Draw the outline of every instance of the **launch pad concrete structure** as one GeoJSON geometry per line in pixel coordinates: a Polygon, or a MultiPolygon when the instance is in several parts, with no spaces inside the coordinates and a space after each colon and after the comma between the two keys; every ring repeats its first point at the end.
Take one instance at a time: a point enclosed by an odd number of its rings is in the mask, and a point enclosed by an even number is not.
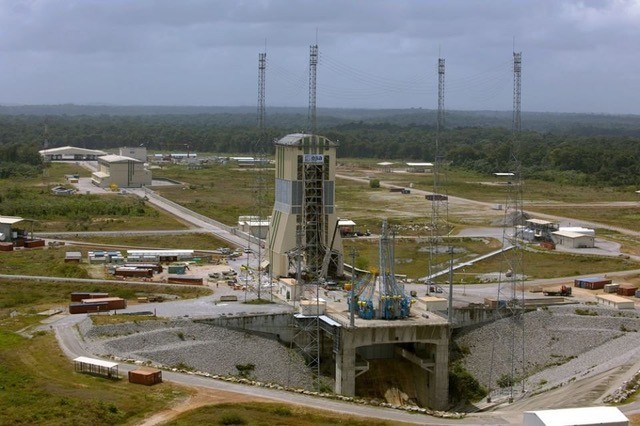
{"type": "MultiPolygon", "coordinates": [[[[280,328],[278,337],[285,341],[291,340],[302,352],[318,378],[329,369],[334,373],[334,392],[347,396],[366,395],[384,399],[386,390],[399,391],[419,405],[436,409],[446,409],[448,405],[448,368],[450,324],[446,318],[427,310],[426,304],[413,299],[410,315],[393,321],[375,316],[371,319],[352,317],[344,298],[320,301],[320,285],[326,277],[343,277],[343,248],[335,205],[336,144],[323,136],[297,133],[285,136],[275,142],[275,201],[266,244],[266,248],[272,277],[296,277],[296,285],[286,292],[285,301],[299,307],[301,312],[294,315],[294,326],[290,336],[286,337],[288,325],[280,328]]],[[[399,293],[387,297],[402,296],[401,287],[395,288],[399,293]]],[[[393,256],[386,260],[393,263],[393,256]]]]}
{"type": "Polygon", "coordinates": [[[449,343],[450,330],[448,321],[440,316],[417,309],[418,314],[402,320],[393,321],[356,319],[353,327],[349,326],[348,313],[331,313],[327,315],[334,323],[335,392],[347,396],[359,394],[356,390],[372,384],[384,385],[391,382],[421,406],[445,411],[448,406],[448,379],[449,343]],[[383,371],[375,371],[371,366],[377,361],[383,361],[383,371]]]}

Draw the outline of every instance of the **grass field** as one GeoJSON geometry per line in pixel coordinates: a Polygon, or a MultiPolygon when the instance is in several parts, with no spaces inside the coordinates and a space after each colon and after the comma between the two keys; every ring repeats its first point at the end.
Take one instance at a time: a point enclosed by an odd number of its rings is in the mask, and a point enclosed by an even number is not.
{"type": "MultiPolygon", "coordinates": [[[[638,262],[618,257],[610,257],[563,253],[538,250],[526,250],[522,252],[523,257],[524,273],[529,279],[541,279],[590,274],[601,274],[613,271],[620,271],[631,270],[640,268],[640,264],[638,262]]],[[[507,264],[504,256],[498,255],[465,268],[465,282],[473,282],[467,278],[470,276],[495,272],[504,272],[508,270],[507,264]]],[[[455,275],[453,281],[460,282],[455,275]]]]}
{"type": "Polygon", "coordinates": [[[0,328],[7,330],[18,330],[38,322],[44,318],[35,313],[55,307],[64,307],[70,303],[70,293],[77,291],[98,292],[105,292],[115,297],[120,297],[131,300],[139,296],[146,296],[154,294],[173,295],[185,299],[211,294],[211,290],[207,288],[154,286],[116,283],[110,284],[94,284],[59,282],[7,280],[0,280],[0,328]]]}
{"type": "Polygon", "coordinates": [[[183,426],[203,424],[216,425],[285,426],[331,426],[335,425],[350,426],[376,426],[407,425],[402,422],[389,422],[352,416],[339,416],[317,410],[302,407],[271,403],[243,403],[241,404],[219,404],[202,407],[180,415],[175,419],[167,423],[166,426],[183,426]]]}
{"type": "Polygon", "coordinates": [[[51,176],[47,179],[40,178],[19,180],[11,179],[0,180],[0,215],[19,216],[29,220],[20,224],[26,231],[45,232],[70,231],[112,231],[127,230],[188,229],[186,224],[163,211],[159,211],[137,197],[112,194],[101,195],[91,194],[77,194],[70,196],[53,195],[48,189],[58,185],[73,188],[64,178],[64,174],[78,174],[85,177],[89,172],[74,163],[52,163],[48,169],[51,176]]]}
{"type": "MultiPolygon", "coordinates": [[[[415,279],[429,275],[429,242],[425,239],[410,239],[404,238],[396,240],[394,248],[396,262],[395,267],[396,274],[405,275],[409,278],[415,279]]],[[[378,264],[378,239],[345,239],[343,241],[345,257],[345,262],[351,263],[350,254],[352,250],[356,250],[356,266],[361,269],[367,269],[376,268],[378,264]]],[[[447,245],[454,247],[454,257],[456,262],[462,262],[493,251],[500,247],[500,243],[496,240],[475,238],[464,238],[447,240],[447,245]]],[[[448,253],[444,252],[436,255],[434,259],[438,270],[447,267],[450,257],[448,253]]]]}
{"type": "Polygon", "coordinates": [[[560,206],[556,207],[544,206],[531,206],[528,210],[535,211],[546,214],[601,223],[640,232],[640,204],[633,206],[597,205],[590,204],[578,206],[560,206]]]}
{"type": "Polygon", "coordinates": [[[6,425],[101,425],[134,424],[175,401],[186,397],[192,391],[175,385],[164,383],[151,387],[130,384],[126,379],[114,380],[74,372],[73,363],[62,354],[53,335],[47,332],[37,332],[31,340],[5,330],[0,330],[0,414],[0,423],[6,425]]]}
{"type": "Polygon", "coordinates": [[[240,215],[258,215],[258,208],[256,204],[258,183],[258,174],[263,173],[265,208],[263,216],[270,215],[273,207],[273,190],[274,184],[273,169],[241,169],[231,165],[214,164],[205,166],[196,170],[189,170],[186,166],[178,165],[167,166],[155,173],[158,176],[184,182],[182,186],[157,187],[156,191],[161,195],[187,208],[231,226],[236,225],[240,215]]]}
{"type": "Polygon", "coordinates": [[[82,236],[73,238],[74,241],[89,242],[99,247],[101,244],[125,247],[139,247],[157,249],[183,249],[206,250],[213,250],[222,247],[229,247],[228,243],[218,239],[213,235],[206,233],[191,233],[187,234],[163,235],[147,235],[143,236],[123,235],[104,236],[104,235],[85,237],[82,236]]]}

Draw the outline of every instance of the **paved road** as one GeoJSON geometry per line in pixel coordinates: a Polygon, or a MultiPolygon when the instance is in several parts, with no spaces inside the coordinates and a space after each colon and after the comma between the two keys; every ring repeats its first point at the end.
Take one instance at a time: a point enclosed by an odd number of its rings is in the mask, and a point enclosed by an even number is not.
{"type": "MultiPolygon", "coordinates": [[[[514,425],[521,424],[521,418],[515,422],[505,419],[502,415],[493,413],[484,413],[475,415],[459,420],[450,420],[419,414],[414,414],[403,411],[333,400],[290,392],[227,382],[194,375],[164,371],[163,380],[185,385],[229,392],[269,399],[280,402],[301,405],[316,409],[322,409],[346,415],[362,416],[395,422],[403,422],[426,425],[514,425]]],[[[66,356],[72,359],[79,356],[95,357],[83,345],[75,325],[86,319],[86,315],[75,315],[65,317],[47,326],[54,330],[59,344],[66,356]]],[[[119,364],[119,370],[121,374],[139,368],[135,365],[119,364]]]]}

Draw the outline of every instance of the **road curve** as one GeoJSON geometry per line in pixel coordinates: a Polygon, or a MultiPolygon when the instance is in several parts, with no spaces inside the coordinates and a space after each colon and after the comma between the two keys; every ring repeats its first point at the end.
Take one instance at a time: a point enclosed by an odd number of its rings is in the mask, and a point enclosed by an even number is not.
{"type": "MultiPolygon", "coordinates": [[[[196,375],[167,371],[163,371],[163,380],[183,385],[230,392],[258,397],[289,404],[293,404],[330,411],[335,413],[373,418],[393,422],[403,422],[424,425],[442,426],[453,425],[514,425],[521,424],[521,418],[516,422],[508,420],[496,413],[485,413],[475,414],[462,419],[447,419],[403,411],[329,399],[287,391],[278,390],[223,381],[196,375]]],[[[85,315],[66,316],[55,323],[47,325],[53,330],[61,348],[65,355],[71,359],[81,356],[96,357],[84,347],[76,325],[88,317],[85,315]]],[[[119,372],[126,372],[136,369],[137,365],[119,364],[119,372]]]]}

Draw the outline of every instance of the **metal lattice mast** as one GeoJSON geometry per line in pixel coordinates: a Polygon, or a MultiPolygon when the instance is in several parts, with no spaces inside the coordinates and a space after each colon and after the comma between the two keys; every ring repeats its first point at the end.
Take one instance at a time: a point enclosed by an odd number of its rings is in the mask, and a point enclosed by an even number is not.
{"type": "Polygon", "coordinates": [[[305,153],[301,168],[303,193],[301,222],[299,226],[301,235],[304,240],[298,248],[305,256],[306,278],[302,284],[302,296],[315,303],[315,311],[313,315],[300,319],[297,323],[299,329],[294,338],[295,343],[304,353],[310,368],[314,371],[316,389],[320,390],[320,322],[318,317],[320,313],[320,272],[322,268],[325,246],[323,239],[325,224],[323,188],[326,167],[327,174],[329,165],[325,163],[324,155],[313,156],[324,151],[324,146],[320,146],[319,139],[316,133],[316,94],[318,51],[318,45],[312,45],[310,49],[309,70],[309,103],[308,122],[310,136],[308,145],[302,147],[305,153]]]}
{"type": "Polygon", "coordinates": [[[308,119],[308,127],[309,133],[315,135],[317,131],[316,108],[316,92],[317,74],[318,52],[318,44],[310,46],[309,71],[309,96],[308,119]]]}
{"type": "Polygon", "coordinates": [[[265,125],[266,113],[265,101],[266,83],[266,52],[259,53],[258,64],[258,137],[255,145],[254,156],[257,162],[257,170],[255,176],[255,205],[257,210],[258,228],[257,249],[258,263],[257,268],[258,272],[257,291],[258,300],[261,298],[262,278],[262,227],[263,217],[266,207],[266,177],[265,168],[267,164],[265,151],[266,133],[265,125]]]}
{"type": "MultiPolygon", "coordinates": [[[[431,210],[430,239],[431,245],[430,249],[429,272],[430,281],[434,280],[434,275],[439,272],[436,263],[436,259],[440,250],[442,235],[448,232],[449,227],[448,212],[448,199],[446,185],[446,176],[444,164],[444,156],[442,150],[440,138],[445,122],[445,108],[444,104],[445,88],[445,60],[439,57],[438,62],[438,108],[437,115],[433,173],[433,192],[431,202],[431,210]]],[[[431,290],[429,284],[428,292],[431,290]]]]}
{"type": "Polygon", "coordinates": [[[489,381],[490,392],[495,382],[503,388],[508,390],[508,398],[511,403],[514,398],[514,390],[520,381],[523,394],[525,389],[525,345],[524,340],[525,328],[524,315],[525,311],[522,227],[524,223],[523,200],[523,192],[524,184],[521,165],[519,158],[521,148],[520,144],[521,116],[520,110],[521,94],[521,53],[513,52],[513,62],[514,84],[513,91],[513,119],[509,153],[509,169],[512,174],[510,183],[507,184],[507,195],[505,204],[503,232],[502,240],[503,244],[504,271],[500,277],[496,307],[497,318],[501,318],[501,323],[492,348],[491,367],[489,381]],[[497,370],[501,373],[500,377],[493,376],[497,370]]]}
{"type": "Polygon", "coordinates": [[[265,92],[266,82],[265,78],[266,70],[266,52],[262,53],[259,53],[258,68],[259,72],[258,85],[258,127],[260,132],[260,136],[264,135],[265,125],[265,92]]]}
{"type": "Polygon", "coordinates": [[[521,130],[521,78],[522,56],[522,52],[514,52],[513,55],[514,88],[513,97],[513,133],[518,134],[521,130]]]}

